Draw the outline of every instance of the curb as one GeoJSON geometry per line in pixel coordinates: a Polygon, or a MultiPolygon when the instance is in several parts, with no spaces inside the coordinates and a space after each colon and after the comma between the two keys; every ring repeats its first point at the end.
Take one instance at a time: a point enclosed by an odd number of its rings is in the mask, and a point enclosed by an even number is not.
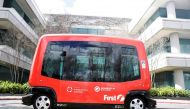
{"type": "Polygon", "coordinates": [[[22,96],[0,96],[0,100],[22,100],[22,96]]]}
{"type": "Polygon", "coordinates": [[[150,97],[153,99],[159,99],[168,100],[166,99],[175,100],[190,100],[190,97],[150,97]]]}
{"type": "Polygon", "coordinates": [[[162,103],[167,104],[189,104],[190,106],[190,100],[179,100],[165,99],[153,99],[156,100],[157,103],[161,103],[164,104],[162,103]]]}

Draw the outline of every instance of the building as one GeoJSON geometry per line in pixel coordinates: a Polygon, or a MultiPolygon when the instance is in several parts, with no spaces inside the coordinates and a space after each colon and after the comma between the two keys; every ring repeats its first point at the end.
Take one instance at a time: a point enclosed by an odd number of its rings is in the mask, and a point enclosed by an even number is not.
{"type": "Polygon", "coordinates": [[[45,20],[43,16],[39,10],[34,0],[0,0],[0,52],[0,80],[13,80],[13,78],[11,77],[18,76],[18,81],[27,81],[28,76],[32,60],[36,45],[38,41],[39,37],[36,31],[35,30],[36,27],[45,28],[46,24],[45,20]],[[18,69],[25,69],[23,70],[25,71],[21,70],[20,72],[24,72],[16,75],[12,68],[9,66],[16,66],[14,65],[19,66],[18,69]],[[23,79],[23,80],[19,79],[22,75],[23,79]],[[18,54],[18,50],[19,48],[19,52],[18,54]]]}
{"type": "Polygon", "coordinates": [[[190,0],[154,0],[152,3],[142,16],[138,18],[132,20],[129,25],[128,28],[130,34],[137,34],[139,40],[142,40],[145,44],[149,60],[150,70],[155,73],[154,84],[156,87],[165,86],[173,86],[178,89],[190,89],[190,0]]]}
{"type": "Polygon", "coordinates": [[[62,15],[49,14],[45,15],[47,22],[47,29],[46,33],[63,33],[82,34],[87,34],[104,35],[119,36],[124,37],[128,37],[128,34],[127,25],[130,21],[130,19],[124,18],[103,17],[92,16],[88,16],[70,15],[62,15]]]}

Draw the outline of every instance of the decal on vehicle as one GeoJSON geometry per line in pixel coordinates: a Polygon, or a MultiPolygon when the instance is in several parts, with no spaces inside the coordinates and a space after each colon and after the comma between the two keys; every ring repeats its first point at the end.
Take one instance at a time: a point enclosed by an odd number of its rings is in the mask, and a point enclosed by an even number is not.
{"type": "Polygon", "coordinates": [[[123,102],[125,98],[125,96],[121,94],[117,95],[112,95],[114,96],[104,95],[104,101],[118,101],[123,102]]]}
{"type": "Polygon", "coordinates": [[[68,86],[67,88],[67,92],[72,93],[70,92],[75,93],[83,93],[88,91],[88,89],[87,88],[77,87],[72,87],[68,86]]]}
{"type": "Polygon", "coordinates": [[[98,92],[102,91],[106,92],[115,90],[115,88],[113,87],[105,87],[95,86],[94,89],[95,92],[98,92]]]}
{"type": "Polygon", "coordinates": [[[102,89],[98,86],[96,86],[95,88],[94,86],[94,91],[97,92],[98,92],[102,89]]]}
{"type": "Polygon", "coordinates": [[[72,92],[72,87],[67,87],[67,92],[72,92]]]}

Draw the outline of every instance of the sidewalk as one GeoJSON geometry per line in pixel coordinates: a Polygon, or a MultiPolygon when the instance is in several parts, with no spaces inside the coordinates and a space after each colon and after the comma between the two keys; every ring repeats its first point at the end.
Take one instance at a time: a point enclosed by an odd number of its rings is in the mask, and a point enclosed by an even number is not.
{"type": "Polygon", "coordinates": [[[179,100],[165,99],[155,99],[157,103],[163,103],[176,104],[190,104],[190,100],[179,100]]]}
{"type": "Polygon", "coordinates": [[[155,106],[159,109],[189,109],[190,105],[190,100],[180,100],[166,99],[155,99],[157,103],[157,106],[155,106]]]}

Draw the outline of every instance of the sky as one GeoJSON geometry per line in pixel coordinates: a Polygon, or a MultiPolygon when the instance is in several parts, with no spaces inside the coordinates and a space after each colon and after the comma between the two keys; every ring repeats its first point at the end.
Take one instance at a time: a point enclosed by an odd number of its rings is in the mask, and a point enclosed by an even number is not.
{"type": "Polygon", "coordinates": [[[113,17],[117,17],[128,18],[132,19],[142,14],[149,6],[152,2],[154,0],[35,0],[40,9],[42,13],[47,14],[62,14],[81,15],[94,16],[113,17]]]}

